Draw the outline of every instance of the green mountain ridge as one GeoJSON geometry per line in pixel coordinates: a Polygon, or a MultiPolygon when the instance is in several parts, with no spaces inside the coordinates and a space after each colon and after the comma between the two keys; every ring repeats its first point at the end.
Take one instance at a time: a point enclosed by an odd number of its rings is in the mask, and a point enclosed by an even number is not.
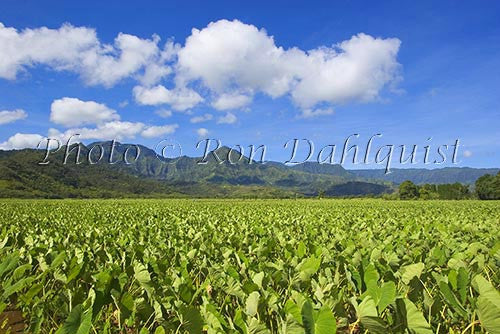
{"type": "MultiPolygon", "coordinates": [[[[137,161],[131,164],[118,163],[111,167],[137,176],[160,180],[165,180],[171,183],[195,183],[204,182],[214,184],[249,185],[262,185],[284,187],[307,187],[312,193],[319,188],[342,183],[357,178],[351,175],[347,178],[342,175],[318,175],[289,168],[281,168],[275,165],[255,162],[250,162],[248,158],[243,155],[241,160],[234,163],[225,162],[220,164],[213,154],[208,155],[206,164],[199,164],[203,157],[193,157],[183,156],[177,159],[166,159],[162,161],[158,159],[154,151],[144,146],[140,146],[141,154],[137,161]]],[[[220,159],[226,160],[230,148],[222,147],[215,151],[220,159]]],[[[125,145],[121,145],[119,149],[115,151],[117,156],[123,156],[125,145]]],[[[232,152],[231,157],[232,161],[237,160],[237,152],[232,152]]],[[[88,144],[88,148],[92,148],[96,143],[88,144]]],[[[110,144],[97,143],[105,146],[110,144]]]]}
{"type": "MultiPolygon", "coordinates": [[[[445,168],[437,170],[415,169],[394,169],[392,174],[384,174],[383,170],[347,170],[337,164],[320,164],[311,162],[290,166],[277,162],[258,163],[243,156],[238,160],[238,152],[231,152],[231,160],[236,163],[224,162],[220,163],[212,153],[208,155],[206,164],[197,163],[203,158],[185,156],[175,159],[159,159],[151,148],[139,145],[140,153],[138,160],[134,162],[135,148],[129,144],[115,144],[113,157],[110,156],[112,142],[96,142],[86,145],[74,145],[69,148],[63,147],[56,153],[49,156],[50,163],[46,165],[38,164],[43,160],[45,152],[41,150],[27,149],[15,151],[0,151],[0,197],[187,197],[276,197],[315,196],[320,193],[330,196],[351,196],[378,195],[393,191],[396,184],[408,179],[416,183],[472,183],[480,176],[490,173],[496,173],[499,169],[445,168]],[[128,159],[132,163],[126,164],[123,157],[129,146],[128,159]],[[67,148],[70,152],[66,164],[63,163],[67,148]],[[76,157],[80,148],[79,160],[77,165],[76,157]],[[97,162],[101,153],[103,158],[97,162]]],[[[222,159],[226,161],[230,148],[222,147],[214,152],[222,159]]]]}
{"type": "Polygon", "coordinates": [[[291,191],[262,186],[258,187],[254,186],[243,187],[228,185],[219,185],[203,183],[194,184],[190,183],[171,183],[150,178],[137,176],[120,167],[120,165],[98,164],[93,165],[86,163],[77,164],[73,163],[63,164],[64,154],[61,152],[52,157],[49,165],[40,165],[39,163],[43,158],[43,152],[28,149],[0,154],[0,197],[7,198],[110,198],[133,197],[258,197],[266,198],[285,197],[292,197],[297,195],[291,191]]]}
{"type": "Polygon", "coordinates": [[[412,168],[399,169],[397,168],[392,168],[390,174],[385,174],[384,170],[376,169],[371,169],[349,170],[350,173],[358,177],[366,179],[375,179],[382,180],[399,184],[407,180],[409,180],[416,184],[424,184],[428,183],[435,184],[459,183],[466,184],[472,184],[480,177],[486,174],[496,175],[500,170],[499,168],[482,168],[460,167],[446,167],[442,168],[436,169],[412,168]]]}

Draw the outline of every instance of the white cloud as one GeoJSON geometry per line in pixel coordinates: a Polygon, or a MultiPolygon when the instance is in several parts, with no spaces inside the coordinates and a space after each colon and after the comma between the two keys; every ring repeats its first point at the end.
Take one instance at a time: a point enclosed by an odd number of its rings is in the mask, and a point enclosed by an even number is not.
{"type": "Polygon", "coordinates": [[[23,110],[21,109],[17,109],[12,111],[6,110],[0,111],[0,125],[15,122],[15,121],[24,119],[27,117],[27,113],[23,110]]]}
{"type": "Polygon", "coordinates": [[[205,115],[196,116],[191,118],[190,121],[192,123],[197,124],[195,123],[200,123],[208,121],[213,119],[213,115],[208,113],[203,114],[205,115]]]}
{"type": "Polygon", "coordinates": [[[200,138],[202,138],[206,137],[209,133],[209,131],[205,128],[200,128],[196,130],[196,132],[200,138]]]}
{"type": "Polygon", "coordinates": [[[115,140],[132,139],[139,135],[148,138],[158,137],[162,135],[174,133],[178,127],[178,125],[174,124],[159,126],[152,126],[139,122],[114,121],[106,123],[100,124],[94,128],[89,128],[85,127],[81,128],[72,128],[62,132],[53,128],[49,129],[49,133],[48,137],[60,140],[62,143],[66,143],[71,136],[74,137],[70,140],[73,142],[77,142],[85,140],[115,140]]]}
{"type": "Polygon", "coordinates": [[[17,133],[10,137],[7,141],[0,143],[0,149],[3,150],[21,149],[26,148],[36,148],[37,146],[45,137],[41,136],[42,135],[34,134],[17,133]]]}
{"type": "Polygon", "coordinates": [[[133,92],[135,99],[139,104],[146,105],[157,105],[166,104],[170,105],[173,109],[181,111],[194,107],[204,99],[195,91],[187,88],[177,88],[170,90],[161,85],[157,85],[157,86],[150,88],[139,86],[134,87],[133,92]]]}
{"type": "Polygon", "coordinates": [[[113,44],[103,44],[98,38],[95,30],[87,27],[75,27],[69,24],[64,24],[58,29],[50,29],[46,27],[18,31],[14,28],[6,27],[0,22],[0,43],[2,47],[0,51],[0,77],[7,79],[15,79],[18,73],[37,65],[45,65],[59,71],[64,70],[78,73],[88,85],[103,85],[109,88],[124,78],[134,76],[144,84],[153,84],[171,71],[166,62],[172,58],[172,50],[177,50],[172,42],[168,42],[162,51],[158,46],[160,39],[156,34],[150,39],[142,39],[137,36],[121,33],[116,37],[113,44]]]}
{"type": "Polygon", "coordinates": [[[126,107],[126,105],[127,107],[129,103],[128,100],[123,100],[123,101],[119,103],[119,107],[122,108],[126,107]]]}
{"type": "MultiPolygon", "coordinates": [[[[204,30],[193,29],[184,46],[178,53],[177,74],[176,81],[180,87],[201,79],[202,84],[218,95],[229,94],[236,89],[249,96],[257,92],[262,92],[274,98],[288,94],[302,110],[312,109],[318,103],[326,102],[334,104],[352,101],[374,101],[384,87],[399,79],[399,65],[396,59],[400,44],[400,40],[393,38],[385,39],[372,37],[365,34],[358,34],[350,39],[329,47],[325,46],[309,51],[304,51],[297,48],[285,49],[275,44],[273,37],[268,35],[266,31],[238,21],[222,20],[210,23],[204,30]]],[[[228,105],[216,100],[212,105],[230,109],[228,105]]]]}
{"type": "Polygon", "coordinates": [[[301,71],[299,81],[291,93],[294,101],[303,108],[309,108],[320,102],[341,103],[352,101],[370,101],[376,99],[384,86],[399,78],[398,73],[399,65],[396,60],[397,53],[401,42],[397,39],[386,39],[374,38],[365,34],[359,34],[348,40],[342,42],[332,49],[324,48],[319,48],[309,52],[304,67],[305,71],[301,71]]]}
{"type": "Polygon", "coordinates": [[[165,64],[172,62],[176,56],[179,49],[180,49],[180,45],[173,42],[173,40],[168,40],[164,48],[161,52],[159,58],[154,62],[146,64],[143,74],[138,77],[138,79],[143,86],[150,86],[154,85],[173,72],[172,68],[165,64]]]}
{"type": "Polygon", "coordinates": [[[311,118],[319,116],[330,115],[334,114],[334,112],[333,108],[325,108],[323,109],[320,108],[316,109],[306,109],[302,111],[302,113],[301,117],[304,118],[311,118]]]}
{"type": "Polygon", "coordinates": [[[75,60],[79,58],[81,53],[91,50],[99,45],[95,32],[93,29],[83,27],[77,28],[67,24],[58,29],[49,29],[45,27],[34,29],[26,29],[20,32],[13,28],[9,28],[0,23],[0,45],[2,45],[0,53],[0,77],[7,79],[15,79],[18,72],[24,70],[28,67],[41,64],[52,66],[57,69],[69,69],[75,65],[75,60]]]}
{"type": "Polygon", "coordinates": [[[221,94],[212,104],[213,107],[218,110],[223,110],[238,109],[243,107],[247,105],[251,102],[252,98],[249,96],[241,94],[221,94]]]}
{"type": "Polygon", "coordinates": [[[164,77],[171,73],[172,73],[172,69],[169,67],[153,63],[153,64],[148,65],[145,69],[144,73],[139,79],[142,85],[149,86],[153,85],[158,82],[164,77]]]}
{"type": "Polygon", "coordinates": [[[312,50],[302,50],[296,47],[286,49],[276,44],[273,37],[264,30],[237,20],[220,20],[212,23],[202,29],[193,29],[183,47],[169,40],[161,48],[159,36],[155,35],[148,39],[140,38],[131,34],[119,33],[111,44],[107,44],[98,39],[95,29],[64,24],[58,29],[40,28],[17,30],[0,24],[0,78],[13,79],[31,67],[42,65],[58,71],[69,71],[79,74],[86,84],[110,87],[127,78],[132,78],[140,83],[133,90],[135,101],[142,105],[170,105],[172,109],[181,111],[189,109],[204,101],[202,95],[212,97],[209,102],[217,110],[231,110],[247,107],[255,94],[263,93],[273,98],[288,96],[302,111],[305,118],[320,105],[333,105],[351,102],[377,101],[385,87],[392,88],[401,79],[397,57],[401,41],[396,38],[377,38],[361,33],[339,43],[318,47],[312,50]],[[175,87],[168,89],[159,83],[171,74],[175,87]]]}
{"type": "Polygon", "coordinates": [[[120,117],[115,110],[108,108],[105,104],[101,104],[93,101],[84,101],[74,98],[65,97],[61,99],[54,100],[51,105],[51,109],[50,120],[55,123],[67,127],[94,124],[99,124],[110,121],[119,120],[120,117]]]}
{"type": "Polygon", "coordinates": [[[219,117],[217,121],[217,124],[232,124],[236,122],[237,121],[237,117],[233,114],[229,112],[227,112],[225,116],[219,117]]]}
{"type": "Polygon", "coordinates": [[[102,84],[108,87],[112,86],[117,82],[135,73],[154,62],[159,53],[158,43],[160,38],[154,35],[152,40],[141,39],[132,35],[120,33],[115,39],[113,47],[109,46],[101,47],[100,50],[85,52],[82,56],[82,63],[83,69],[80,70],[82,73],[86,82],[91,85],[102,84]],[[114,53],[120,54],[116,57],[114,53]]]}
{"type": "Polygon", "coordinates": [[[261,90],[272,96],[279,96],[288,91],[291,78],[285,68],[284,57],[286,53],[283,49],[275,46],[274,41],[264,30],[259,30],[254,26],[235,21],[220,20],[212,23],[202,30],[192,29],[192,33],[187,39],[185,45],[178,53],[178,60],[179,82],[201,79],[207,87],[222,94],[235,85],[245,91],[261,90]]]}
{"type": "Polygon", "coordinates": [[[163,118],[167,118],[172,116],[172,111],[165,109],[160,109],[156,111],[156,114],[161,117],[163,118]]]}
{"type": "Polygon", "coordinates": [[[165,135],[174,133],[178,127],[178,125],[176,124],[171,124],[173,125],[155,126],[151,126],[142,131],[141,135],[146,138],[156,138],[165,135]]]}
{"type": "Polygon", "coordinates": [[[147,128],[142,122],[128,122],[114,121],[112,122],[104,123],[99,125],[95,128],[89,128],[85,127],[81,128],[72,128],[62,132],[56,129],[49,129],[49,137],[61,140],[64,144],[70,137],[70,136],[79,134],[79,136],[75,136],[72,141],[76,142],[80,140],[114,140],[112,139],[121,140],[130,138],[134,138],[147,128]]]}
{"type": "Polygon", "coordinates": [[[472,156],[472,152],[469,150],[465,150],[463,154],[464,156],[464,157],[468,158],[472,156]]]}

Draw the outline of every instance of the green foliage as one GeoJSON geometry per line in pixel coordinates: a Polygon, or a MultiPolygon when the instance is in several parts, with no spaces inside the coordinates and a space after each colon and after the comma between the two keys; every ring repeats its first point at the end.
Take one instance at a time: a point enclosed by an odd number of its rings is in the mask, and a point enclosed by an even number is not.
{"type": "Polygon", "coordinates": [[[419,196],[418,187],[412,182],[408,180],[403,182],[399,185],[399,195],[400,199],[406,200],[411,199],[417,199],[419,196]]]}
{"type": "Polygon", "coordinates": [[[468,185],[464,185],[459,183],[455,183],[451,184],[425,184],[418,187],[419,197],[426,200],[431,199],[458,200],[471,198],[468,185]]]}
{"type": "Polygon", "coordinates": [[[479,275],[474,278],[475,287],[479,294],[477,301],[477,310],[480,321],[487,330],[492,333],[500,333],[500,293],[484,278],[479,275]]]}
{"type": "Polygon", "coordinates": [[[432,334],[433,332],[430,326],[421,311],[419,311],[415,305],[411,300],[405,298],[403,299],[398,299],[396,304],[399,312],[403,317],[405,325],[411,333],[420,334],[432,334]]]}
{"type": "Polygon", "coordinates": [[[90,333],[91,328],[92,324],[92,309],[85,309],[81,304],[74,307],[64,324],[55,334],[86,334],[90,333]]]}
{"type": "Polygon", "coordinates": [[[302,317],[302,321],[304,328],[305,334],[327,334],[336,332],[336,321],[331,310],[326,306],[317,311],[313,309],[312,303],[308,300],[303,304],[301,313],[302,317]]]}
{"type": "Polygon", "coordinates": [[[488,174],[480,177],[476,182],[476,192],[479,199],[486,200],[496,200],[500,199],[500,172],[494,176],[488,174]]]}
{"type": "Polygon", "coordinates": [[[29,333],[300,333],[437,333],[485,332],[498,333],[500,317],[500,241],[499,231],[500,203],[492,201],[448,201],[316,200],[64,200],[0,200],[0,296],[0,313],[6,309],[22,312],[29,333]]]}
{"type": "Polygon", "coordinates": [[[425,184],[417,186],[410,181],[404,181],[399,187],[399,199],[412,199],[433,200],[437,199],[446,200],[456,200],[469,199],[472,197],[469,191],[469,186],[460,183],[446,184],[425,184]]]}
{"type": "Polygon", "coordinates": [[[437,185],[433,184],[425,184],[421,186],[420,185],[418,190],[420,199],[427,200],[439,199],[439,194],[437,189],[437,185]]]}
{"type": "Polygon", "coordinates": [[[423,263],[419,262],[414,264],[408,265],[402,268],[402,272],[401,279],[404,284],[409,284],[413,278],[415,278],[419,279],[425,266],[423,263]]]}

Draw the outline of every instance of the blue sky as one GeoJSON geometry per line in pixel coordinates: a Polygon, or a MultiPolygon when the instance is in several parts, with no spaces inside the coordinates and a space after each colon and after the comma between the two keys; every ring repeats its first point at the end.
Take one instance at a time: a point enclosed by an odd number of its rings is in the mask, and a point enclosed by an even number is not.
{"type": "MultiPolygon", "coordinates": [[[[352,144],[359,144],[362,157],[368,139],[379,132],[384,136],[373,141],[374,154],[381,145],[391,144],[396,147],[393,166],[397,167],[398,146],[419,144],[419,160],[423,159],[423,146],[430,144],[432,155],[438,145],[461,143],[457,166],[499,167],[500,83],[500,3],[493,1],[460,1],[371,2],[353,1],[195,2],[142,1],[131,4],[116,1],[79,3],[5,0],[0,6],[0,122],[0,147],[7,149],[28,146],[48,135],[62,139],[73,131],[84,132],[89,142],[112,136],[123,142],[134,142],[152,146],[163,138],[172,138],[181,143],[185,154],[200,155],[194,144],[201,138],[217,138],[227,145],[268,145],[268,159],[285,161],[290,153],[282,145],[291,138],[308,138],[314,142],[316,151],[324,145],[335,144],[341,149],[346,137],[356,133],[360,135],[352,144]]],[[[447,163],[438,166],[418,164],[429,168],[452,166],[450,149],[447,163]]],[[[361,165],[348,167],[382,167],[361,165]]]]}

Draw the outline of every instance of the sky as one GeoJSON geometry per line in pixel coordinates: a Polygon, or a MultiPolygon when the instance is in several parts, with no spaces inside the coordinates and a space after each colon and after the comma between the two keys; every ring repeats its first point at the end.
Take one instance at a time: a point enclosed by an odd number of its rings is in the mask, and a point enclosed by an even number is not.
{"type": "MultiPolygon", "coordinates": [[[[284,162],[291,157],[293,139],[306,139],[314,144],[313,162],[321,150],[336,145],[335,163],[339,161],[346,139],[350,137],[347,147],[358,145],[358,164],[346,163],[347,168],[381,168],[388,162],[382,158],[392,150],[392,167],[500,167],[500,131],[500,3],[496,1],[385,1],[377,2],[355,1],[145,1],[130,3],[119,1],[21,1],[3,0],[0,7],[0,149],[18,149],[35,146],[47,137],[65,142],[74,133],[85,143],[115,139],[124,143],[139,143],[153,148],[164,139],[180,144],[184,155],[201,156],[205,142],[196,149],[199,140],[216,139],[226,146],[241,145],[248,153],[248,145],[267,145],[266,159],[284,162]],[[416,165],[400,165],[400,145],[409,151],[417,144],[416,165]],[[373,137],[369,159],[363,161],[369,139],[373,137]],[[430,146],[428,164],[424,163],[425,146],[430,146]],[[459,146],[454,163],[452,157],[457,139],[459,146]],[[446,157],[445,162],[438,153],[439,146],[446,157]]],[[[300,141],[295,161],[302,161],[310,150],[305,141],[300,141]]]]}

